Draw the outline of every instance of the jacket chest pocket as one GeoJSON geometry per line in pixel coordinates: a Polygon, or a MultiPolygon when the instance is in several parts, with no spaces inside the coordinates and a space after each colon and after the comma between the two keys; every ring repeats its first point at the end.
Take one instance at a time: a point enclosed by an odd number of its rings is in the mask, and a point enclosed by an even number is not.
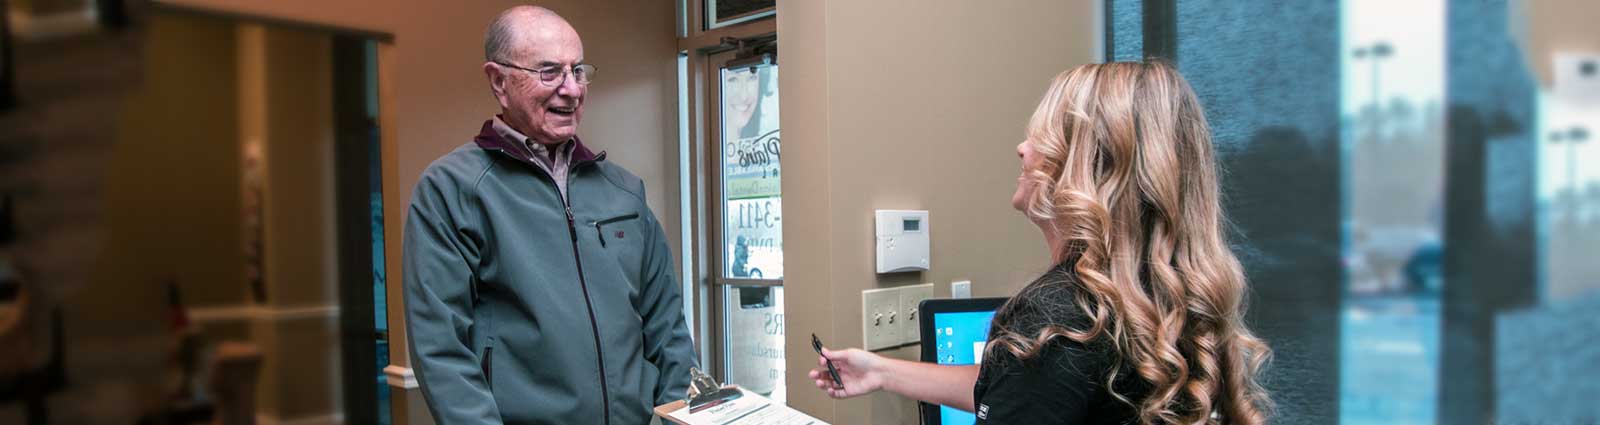
{"type": "Polygon", "coordinates": [[[620,244],[627,246],[638,245],[632,242],[640,239],[643,235],[639,233],[638,219],[640,217],[638,213],[629,213],[598,220],[591,223],[597,234],[599,243],[602,248],[610,249],[612,245],[620,244]]]}
{"type": "MultiPolygon", "coordinates": [[[[636,288],[644,276],[644,259],[647,237],[644,221],[638,212],[600,215],[604,218],[588,222],[589,227],[594,231],[597,248],[616,266],[606,268],[617,277],[633,283],[636,288]]],[[[601,274],[602,270],[587,270],[601,274]]]]}

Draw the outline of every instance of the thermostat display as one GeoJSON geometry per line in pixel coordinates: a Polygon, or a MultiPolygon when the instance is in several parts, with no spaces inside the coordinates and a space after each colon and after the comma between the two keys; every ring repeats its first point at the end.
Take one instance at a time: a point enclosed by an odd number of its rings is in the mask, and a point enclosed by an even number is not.
{"type": "Polygon", "coordinates": [[[876,210],[876,273],[885,273],[928,270],[930,266],[929,243],[928,210],[876,210]]]}

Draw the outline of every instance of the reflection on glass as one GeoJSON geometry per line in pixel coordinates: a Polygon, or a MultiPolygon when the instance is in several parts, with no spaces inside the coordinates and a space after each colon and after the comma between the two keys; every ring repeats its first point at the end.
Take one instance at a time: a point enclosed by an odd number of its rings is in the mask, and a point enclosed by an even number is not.
{"type": "Polygon", "coordinates": [[[722,70],[722,187],[724,227],[724,278],[780,280],[783,275],[781,173],[777,81],[778,69],[775,64],[722,70]]]}
{"type": "Polygon", "coordinates": [[[704,7],[708,30],[763,18],[775,14],[776,0],[704,0],[704,7]]]}
{"type": "Polygon", "coordinates": [[[1444,114],[1441,107],[1444,93],[1444,1],[1426,0],[1399,3],[1374,0],[1346,0],[1343,5],[1342,112],[1346,195],[1344,261],[1347,275],[1346,300],[1341,313],[1340,421],[1344,424],[1433,424],[1437,416],[1442,276],[1442,205],[1444,198],[1444,114]]]}
{"type": "MultiPolygon", "coordinates": [[[[725,69],[721,71],[721,144],[723,278],[781,281],[783,273],[781,172],[777,82],[778,68],[775,64],[725,69]]],[[[725,374],[729,383],[737,384],[780,402],[784,401],[784,331],[783,290],[782,286],[724,286],[723,298],[725,374]]]]}
{"type": "Polygon", "coordinates": [[[1541,93],[1540,99],[1538,200],[1541,231],[1542,268],[1545,285],[1540,296],[1547,301],[1565,300],[1580,296],[1594,287],[1600,273],[1600,261],[1594,261],[1594,254],[1600,251],[1600,167],[1584,165],[1600,163],[1600,116],[1600,105],[1572,96],[1561,95],[1578,90],[1566,90],[1562,81],[1556,81],[1555,93],[1541,93]]]}
{"type": "Polygon", "coordinates": [[[727,382],[739,385],[779,402],[785,401],[784,318],[782,287],[751,287],[729,286],[724,294],[726,338],[724,357],[727,361],[727,382]]]}

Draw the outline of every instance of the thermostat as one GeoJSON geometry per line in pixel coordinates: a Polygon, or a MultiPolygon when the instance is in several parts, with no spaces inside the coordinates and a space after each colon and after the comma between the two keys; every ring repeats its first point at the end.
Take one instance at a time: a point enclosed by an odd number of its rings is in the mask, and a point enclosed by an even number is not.
{"type": "Polygon", "coordinates": [[[929,270],[930,265],[929,248],[930,243],[928,214],[927,210],[876,210],[876,273],[885,273],[929,270]]]}

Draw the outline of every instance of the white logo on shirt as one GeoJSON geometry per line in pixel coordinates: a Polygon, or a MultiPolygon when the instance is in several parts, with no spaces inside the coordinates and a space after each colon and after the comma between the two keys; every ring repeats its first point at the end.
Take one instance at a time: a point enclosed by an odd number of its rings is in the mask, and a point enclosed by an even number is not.
{"type": "Polygon", "coordinates": [[[976,415],[978,419],[987,420],[987,414],[989,409],[988,405],[980,404],[977,411],[977,415],[976,415]]]}

